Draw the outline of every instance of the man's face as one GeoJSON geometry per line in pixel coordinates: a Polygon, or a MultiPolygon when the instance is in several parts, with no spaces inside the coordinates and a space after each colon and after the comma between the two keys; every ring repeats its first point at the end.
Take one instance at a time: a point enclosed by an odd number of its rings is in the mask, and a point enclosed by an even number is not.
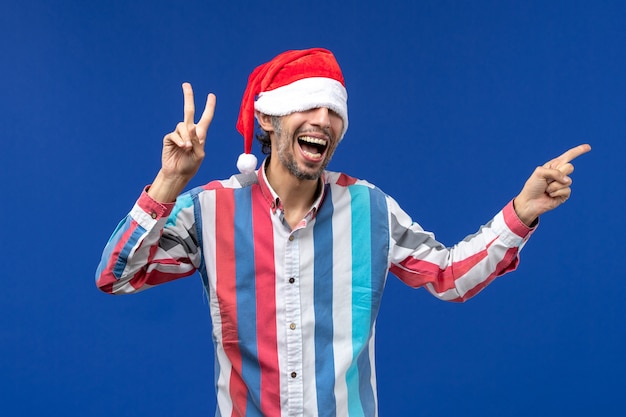
{"type": "Polygon", "coordinates": [[[273,124],[274,130],[272,149],[272,155],[278,158],[284,167],[297,178],[303,180],[317,180],[328,164],[337,146],[343,127],[343,120],[335,112],[323,107],[301,112],[293,113],[274,120],[273,124]]]}

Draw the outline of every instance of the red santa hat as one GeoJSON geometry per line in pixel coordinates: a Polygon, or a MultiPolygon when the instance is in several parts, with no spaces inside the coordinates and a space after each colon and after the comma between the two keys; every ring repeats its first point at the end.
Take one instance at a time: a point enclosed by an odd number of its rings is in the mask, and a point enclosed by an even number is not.
{"type": "Polygon", "coordinates": [[[334,56],[330,51],[320,48],[314,48],[303,50],[293,50],[282,53],[270,61],[257,67],[251,74],[242,101],[236,129],[244,136],[244,153],[238,158],[237,167],[242,172],[251,172],[256,169],[257,159],[251,152],[254,134],[255,110],[270,116],[282,116],[319,107],[326,107],[339,115],[343,121],[343,129],[338,140],[343,138],[348,126],[347,103],[347,93],[341,70],[334,56]]]}

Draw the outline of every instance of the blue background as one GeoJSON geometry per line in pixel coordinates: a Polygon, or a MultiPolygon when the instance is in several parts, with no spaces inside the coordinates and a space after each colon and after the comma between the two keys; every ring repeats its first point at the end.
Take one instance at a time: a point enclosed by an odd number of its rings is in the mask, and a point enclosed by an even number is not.
{"type": "Polygon", "coordinates": [[[476,230],[517,194],[533,169],[578,143],[591,143],[594,151],[576,160],[572,198],[564,206],[542,217],[540,227],[523,251],[519,270],[496,281],[476,298],[462,305],[440,302],[423,290],[412,290],[390,275],[378,323],[377,346],[380,416],[497,416],[624,415],[625,338],[623,217],[626,87],[626,6],[621,1],[321,1],[259,2],[229,1],[10,1],[0,4],[0,210],[2,220],[0,250],[0,411],[5,416],[206,416],[214,414],[213,356],[208,309],[198,275],[136,295],[112,298],[94,287],[94,273],[103,247],[114,228],[159,169],[162,137],[182,118],[182,81],[192,82],[200,108],[208,91],[217,94],[217,109],[207,142],[207,157],[191,186],[230,176],[244,144],[234,126],[249,71],[284,50],[320,46],[333,50],[342,66],[349,93],[350,128],[329,168],[369,180],[396,198],[404,209],[448,246],[476,230]]]}

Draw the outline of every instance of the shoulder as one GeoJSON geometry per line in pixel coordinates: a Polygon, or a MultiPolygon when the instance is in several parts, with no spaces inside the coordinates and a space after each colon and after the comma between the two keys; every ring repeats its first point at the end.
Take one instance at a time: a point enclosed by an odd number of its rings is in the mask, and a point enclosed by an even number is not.
{"type": "Polygon", "coordinates": [[[375,193],[385,194],[382,190],[370,182],[364,179],[360,179],[341,172],[325,171],[324,174],[324,182],[334,188],[359,188],[363,187],[369,189],[375,193]]]}
{"type": "Polygon", "coordinates": [[[215,180],[211,181],[203,185],[194,187],[183,193],[177,199],[176,204],[179,208],[190,208],[196,204],[207,199],[212,199],[218,193],[231,193],[236,190],[247,188],[258,183],[258,179],[255,173],[250,174],[240,174],[232,175],[229,179],[215,180]]]}
{"type": "Polygon", "coordinates": [[[324,180],[328,191],[334,196],[333,200],[340,200],[347,199],[352,205],[357,204],[357,205],[364,204],[371,209],[375,207],[379,210],[386,212],[395,205],[392,198],[379,188],[370,182],[364,179],[359,179],[340,172],[325,171],[324,180]]]}
{"type": "Polygon", "coordinates": [[[196,187],[188,191],[187,193],[194,197],[205,192],[209,192],[223,190],[228,190],[239,189],[249,187],[258,183],[258,178],[256,173],[251,173],[247,174],[236,174],[226,179],[211,181],[201,186],[196,187]]]}
{"type": "Polygon", "coordinates": [[[368,195],[371,202],[384,211],[394,214],[404,212],[395,199],[380,188],[367,180],[356,178],[341,172],[325,171],[324,179],[327,187],[329,187],[332,193],[349,198],[357,194],[364,195],[368,195]]]}

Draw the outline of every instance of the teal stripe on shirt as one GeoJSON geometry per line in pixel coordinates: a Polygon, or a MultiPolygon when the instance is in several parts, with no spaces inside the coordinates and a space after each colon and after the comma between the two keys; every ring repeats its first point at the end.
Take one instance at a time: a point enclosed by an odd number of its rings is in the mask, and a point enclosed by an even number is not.
{"type": "MultiPolygon", "coordinates": [[[[389,249],[389,227],[386,196],[377,189],[369,189],[370,243],[370,267],[371,301],[370,330],[373,331],[381,300],[386,279],[388,263],[386,262],[389,249]]],[[[358,359],[358,366],[360,377],[360,398],[365,416],[374,416],[376,412],[375,382],[370,378],[373,373],[373,365],[370,357],[373,356],[368,344],[358,359]]]]}
{"type": "Polygon", "coordinates": [[[362,350],[367,348],[371,324],[371,307],[372,303],[371,284],[371,225],[369,188],[362,186],[351,186],[349,190],[351,195],[352,251],[352,335],[353,361],[347,373],[348,397],[348,410],[350,417],[357,417],[364,416],[360,393],[360,379],[358,361],[359,355],[368,353],[362,350]]]}

